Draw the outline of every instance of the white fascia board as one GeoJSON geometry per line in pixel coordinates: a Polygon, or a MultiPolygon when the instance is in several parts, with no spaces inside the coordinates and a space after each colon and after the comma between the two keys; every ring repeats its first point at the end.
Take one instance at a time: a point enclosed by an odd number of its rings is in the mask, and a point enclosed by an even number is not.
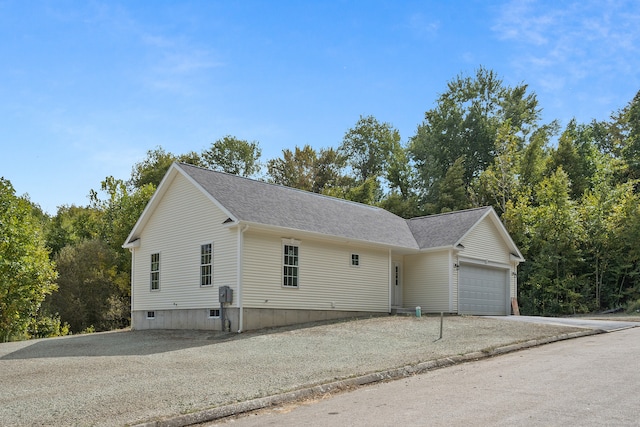
{"type": "Polygon", "coordinates": [[[138,238],[125,244],[121,246],[126,249],[132,249],[140,247],[141,243],[140,238],[138,238]]]}
{"type": "Polygon", "coordinates": [[[239,221],[235,223],[230,223],[230,227],[234,227],[240,225],[246,225],[251,227],[251,229],[259,229],[267,231],[282,233],[282,237],[286,237],[301,236],[301,238],[306,236],[310,238],[332,242],[346,245],[355,244],[362,246],[367,246],[382,249],[389,249],[399,251],[404,251],[418,253],[419,249],[408,247],[391,245],[380,243],[357,239],[351,239],[346,237],[330,235],[317,232],[303,230],[292,228],[245,221],[239,221]]]}
{"type": "Polygon", "coordinates": [[[151,212],[164,194],[169,186],[171,181],[175,178],[177,166],[175,162],[170,167],[153,194],[150,200],[145,207],[142,213],[122,246],[123,248],[127,248],[134,241],[138,239],[137,235],[146,223],[151,212]]]}
{"type": "Polygon", "coordinates": [[[446,246],[441,246],[437,247],[420,249],[417,253],[427,253],[434,252],[447,251],[451,250],[455,253],[461,251],[461,249],[451,245],[444,245],[446,246]]]}

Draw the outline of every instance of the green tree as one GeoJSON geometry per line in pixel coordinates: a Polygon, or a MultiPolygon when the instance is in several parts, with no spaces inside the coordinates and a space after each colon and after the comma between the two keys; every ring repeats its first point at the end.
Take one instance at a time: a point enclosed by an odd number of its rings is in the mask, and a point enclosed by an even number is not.
{"type": "Polygon", "coordinates": [[[578,125],[575,119],[570,121],[563,133],[560,136],[557,148],[551,152],[550,162],[549,166],[551,171],[555,170],[561,166],[568,176],[571,182],[571,197],[575,200],[579,200],[585,191],[591,187],[592,179],[595,172],[595,159],[597,152],[595,145],[592,140],[589,126],[578,125]]]}
{"type": "Polygon", "coordinates": [[[352,169],[356,179],[360,184],[372,177],[376,179],[385,175],[394,152],[398,149],[400,142],[400,134],[391,124],[379,122],[374,116],[360,117],[354,128],[348,130],[345,134],[338,152],[346,158],[349,165],[352,169]]]}
{"type": "Polygon", "coordinates": [[[64,247],[55,258],[59,274],[58,282],[59,290],[48,296],[42,308],[49,313],[59,313],[60,319],[70,325],[70,330],[77,334],[89,328],[99,331],[107,330],[125,326],[128,322],[128,306],[121,303],[124,298],[117,283],[118,273],[113,251],[104,242],[97,240],[89,240],[64,247]]]}
{"type": "Polygon", "coordinates": [[[503,123],[510,122],[519,141],[519,150],[523,146],[526,139],[538,126],[540,111],[535,94],[528,94],[526,85],[522,84],[512,88],[504,85],[495,72],[480,67],[474,78],[459,76],[448,83],[448,90],[438,98],[436,108],[427,111],[423,123],[419,125],[416,133],[410,140],[409,150],[417,170],[421,188],[426,202],[437,204],[439,183],[457,159],[464,158],[465,164],[463,179],[464,186],[468,187],[493,161],[495,153],[495,144],[498,130],[503,123]]]}
{"type": "Polygon", "coordinates": [[[282,158],[271,159],[267,163],[267,169],[270,182],[307,191],[313,191],[315,186],[316,169],[317,155],[315,150],[310,145],[305,145],[302,149],[296,146],[294,150],[284,149],[282,158]]]}
{"type": "Polygon", "coordinates": [[[148,150],[146,158],[142,161],[137,163],[133,166],[130,180],[127,183],[134,188],[141,188],[149,184],[157,187],[173,162],[180,162],[200,166],[204,166],[203,160],[199,154],[192,152],[180,155],[175,155],[165,150],[159,146],[152,150],[148,150]]]}
{"type": "Polygon", "coordinates": [[[202,152],[202,159],[204,164],[211,169],[225,172],[231,174],[247,177],[251,176],[259,172],[261,167],[259,160],[262,152],[257,141],[248,142],[248,141],[239,139],[234,136],[227,135],[213,143],[210,148],[202,152]]]}
{"type": "Polygon", "coordinates": [[[527,253],[523,254],[527,260],[523,268],[526,278],[521,288],[521,294],[528,303],[524,305],[524,312],[530,314],[552,314],[584,312],[588,309],[583,295],[584,279],[580,274],[582,258],[581,244],[584,240],[584,233],[576,204],[569,196],[570,182],[567,175],[561,167],[554,174],[541,182],[537,189],[538,206],[530,207],[527,216],[531,237],[528,243],[527,253]]]}
{"type": "Polygon", "coordinates": [[[344,175],[344,170],[346,166],[346,158],[333,148],[325,148],[321,149],[315,162],[315,175],[313,191],[317,193],[323,193],[328,189],[341,186],[350,179],[344,175]]]}
{"type": "Polygon", "coordinates": [[[436,213],[442,213],[466,209],[471,207],[467,191],[467,187],[464,184],[464,157],[459,157],[448,170],[443,179],[439,182],[439,186],[437,203],[433,211],[436,213]]]}
{"type": "Polygon", "coordinates": [[[282,158],[272,159],[267,162],[267,172],[270,182],[290,187],[317,193],[321,193],[326,189],[340,185],[345,181],[342,172],[345,166],[345,159],[332,148],[321,149],[319,153],[306,144],[303,148],[295,147],[294,151],[284,148],[282,158]]]}
{"type": "Polygon", "coordinates": [[[390,189],[398,192],[405,198],[410,198],[415,195],[414,187],[415,180],[408,149],[400,144],[395,144],[388,160],[386,179],[390,189]]]}
{"type": "Polygon", "coordinates": [[[640,91],[638,91],[631,102],[619,113],[616,124],[620,130],[622,138],[622,156],[628,165],[629,175],[629,179],[640,179],[640,91]]]}
{"type": "Polygon", "coordinates": [[[382,198],[382,189],[379,182],[375,177],[371,176],[362,182],[358,183],[354,180],[351,180],[347,185],[332,187],[327,189],[322,193],[327,195],[364,204],[375,205],[382,198]]]}
{"type": "Polygon", "coordinates": [[[546,176],[549,153],[548,144],[551,138],[558,133],[559,125],[555,121],[550,124],[542,126],[534,131],[529,140],[527,145],[523,148],[520,160],[519,183],[521,189],[526,188],[528,193],[532,195],[534,190],[542,181],[546,176]]]}
{"type": "Polygon", "coordinates": [[[587,296],[592,298],[592,309],[612,308],[620,304],[624,285],[633,286],[628,279],[635,278],[637,268],[635,243],[640,237],[639,231],[634,225],[637,213],[638,197],[633,190],[633,182],[619,184],[603,181],[584,194],[580,207],[581,220],[588,239],[584,242],[585,274],[589,279],[590,287],[586,290],[587,296]]]}
{"type": "Polygon", "coordinates": [[[485,205],[490,204],[494,206],[499,214],[503,214],[506,210],[506,203],[513,198],[518,190],[518,179],[520,172],[520,152],[518,149],[518,139],[514,132],[509,120],[500,125],[496,138],[496,152],[493,162],[486,170],[482,172],[475,186],[481,202],[477,204],[485,205]]]}
{"type": "Polygon", "coordinates": [[[109,176],[101,184],[101,190],[106,194],[106,198],[101,199],[97,191],[92,190],[90,195],[91,207],[101,212],[100,234],[99,239],[105,243],[113,252],[118,274],[116,280],[123,295],[129,295],[130,289],[131,256],[120,247],[128,236],[155,191],[153,184],[149,184],[137,189],[129,189],[124,181],[109,176]]]}
{"type": "Polygon", "coordinates": [[[378,204],[381,207],[395,214],[404,218],[411,218],[419,216],[423,214],[423,206],[421,206],[420,199],[415,190],[415,181],[413,168],[410,161],[408,150],[400,144],[395,146],[388,163],[386,179],[390,190],[384,195],[378,204]]]}
{"type": "Polygon", "coordinates": [[[96,209],[89,207],[80,207],[73,205],[58,207],[57,213],[48,223],[46,229],[46,238],[47,246],[51,249],[52,255],[56,255],[64,246],[76,244],[82,241],[97,238],[100,232],[101,212],[96,209]]]}
{"type": "Polygon", "coordinates": [[[609,196],[616,201],[609,213],[607,220],[607,229],[609,236],[606,249],[608,257],[612,258],[606,277],[602,285],[602,304],[606,307],[620,307],[624,302],[637,301],[640,297],[640,248],[637,243],[640,239],[640,196],[635,188],[640,184],[636,179],[619,185],[609,196]]]}
{"type": "Polygon", "coordinates": [[[45,243],[42,225],[33,215],[32,206],[28,200],[16,196],[14,188],[8,180],[0,177],[0,340],[5,341],[12,339],[27,337],[27,328],[37,313],[44,298],[56,289],[55,281],[56,275],[54,264],[49,260],[49,255],[45,243]]]}

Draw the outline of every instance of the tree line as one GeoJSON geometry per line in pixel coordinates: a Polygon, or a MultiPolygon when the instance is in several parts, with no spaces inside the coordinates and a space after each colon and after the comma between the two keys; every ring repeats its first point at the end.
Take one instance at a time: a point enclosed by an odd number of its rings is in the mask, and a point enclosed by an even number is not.
{"type": "Polygon", "coordinates": [[[159,147],[149,150],[145,159],[133,166],[129,180],[106,177],[98,191],[91,190],[88,206],[64,205],[51,217],[25,197],[16,196],[9,180],[0,180],[0,338],[6,340],[114,329],[127,326],[130,314],[130,254],[120,247],[171,164],[176,161],[381,207],[406,218],[489,205],[494,207],[527,261],[519,268],[518,291],[521,313],[533,315],[573,314],[621,308],[640,309],[640,132],[640,90],[627,105],[612,113],[608,120],[579,123],[573,119],[562,128],[558,121],[541,123],[541,109],[536,96],[525,83],[508,87],[494,71],[480,67],[473,75],[459,75],[452,79],[412,135],[404,143],[397,128],[372,116],[361,116],[336,147],[315,148],[305,145],[282,149],[282,156],[262,161],[260,143],[225,135],[200,152],[170,153],[159,147]]]}

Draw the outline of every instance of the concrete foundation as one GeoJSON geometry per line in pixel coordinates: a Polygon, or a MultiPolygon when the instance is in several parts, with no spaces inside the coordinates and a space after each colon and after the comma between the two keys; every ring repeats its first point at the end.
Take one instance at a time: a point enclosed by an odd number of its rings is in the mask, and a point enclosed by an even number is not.
{"type": "MultiPolygon", "coordinates": [[[[256,330],[266,328],[348,318],[386,315],[388,313],[382,313],[355,311],[314,310],[268,309],[244,308],[243,331],[256,330]]],[[[222,319],[209,317],[209,309],[175,309],[171,310],[153,310],[155,317],[151,319],[147,317],[149,310],[132,312],[132,329],[138,330],[149,329],[180,329],[203,330],[214,330],[221,331],[223,326],[222,319]]],[[[239,327],[239,308],[226,308],[225,317],[230,323],[230,332],[237,332],[239,327]]]]}
{"type": "MultiPolygon", "coordinates": [[[[179,329],[202,330],[212,330],[221,331],[223,326],[221,317],[209,317],[209,309],[175,309],[171,310],[155,310],[133,311],[131,317],[132,325],[132,329],[136,330],[151,329],[179,329]],[[149,311],[153,311],[155,316],[153,319],[147,317],[149,311]]],[[[225,318],[231,322],[231,331],[235,327],[237,331],[238,321],[238,308],[227,308],[224,312],[225,318]]]]}
{"type": "Polygon", "coordinates": [[[386,315],[388,313],[379,313],[355,311],[315,310],[270,309],[245,308],[243,321],[244,325],[244,330],[253,330],[271,327],[285,326],[313,322],[348,318],[386,315]]]}

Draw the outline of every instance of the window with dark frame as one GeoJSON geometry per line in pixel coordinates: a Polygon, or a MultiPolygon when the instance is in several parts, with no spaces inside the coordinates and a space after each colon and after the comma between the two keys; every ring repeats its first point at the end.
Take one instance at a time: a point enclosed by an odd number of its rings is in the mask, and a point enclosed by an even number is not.
{"type": "Polygon", "coordinates": [[[160,253],[152,253],[151,256],[150,280],[150,290],[159,290],[160,286],[159,277],[160,253]]]}
{"type": "Polygon", "coordinates": [[[212,279],[212,244],[202,244],[201,247],[200,279],[200,286],[210,286],[213,284],[212,279]]]}
{"type": "Polygon", "coordinates": [[[153,311],[147,311],[147,319],[155,319],[155,312],[153,311]]]}
{"type": "Polygon", "coordinates": [[[283,287],[298,287],[299,281],[299,247],[294,245],[283,245],[283,287]]]}
{"type": "Polygon", "coordinates": [[[220,316],[220,309],[209,309],[209,317],[212,318],[219,318],[220,316]]]}
{"type": "Polygon", "coordinates": [[[355,266],[356,267],[360,265],[359,256],[359,254],[352,253],[351,256],[351,266],[355,266]]]}

